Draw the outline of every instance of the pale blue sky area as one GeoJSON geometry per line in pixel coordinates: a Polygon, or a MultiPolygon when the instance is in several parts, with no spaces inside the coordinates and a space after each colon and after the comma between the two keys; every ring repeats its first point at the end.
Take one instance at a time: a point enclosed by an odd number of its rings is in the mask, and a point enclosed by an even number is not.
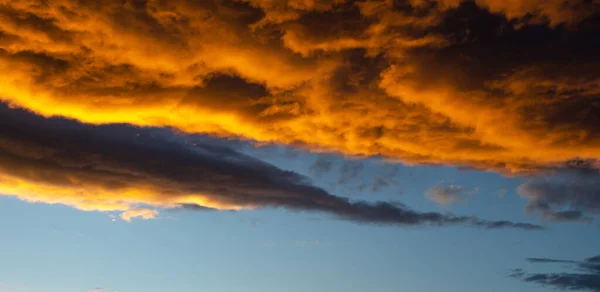
{"type": "MultiPolygon", "coordinates": [[[[532,267],[524,259],[530,257],[581,259],[597,254],[600,243],[599,227],[594,224],[550,224],[547,231],[528,231],[509,229],[490,230],[462,227],[413,227],[407,228],[358,224],[335,219],[326,214],[289,212],[281,209],[251,210],[237,212],[162,210],[157,220],[113,221],[109,214],[76,210],[66,206],[28,203],[9,197],[0,197],[0,292],[84,292],[100,287],[108,291],[130,292],[199,291],[224,292],[303,292],[310,291],[379,292],[414,291],[471,292],[544,291],[548,289],[507,277],[511,269],[532,267]]],[[[379,160],[362,160],[363,168],[352,183],[339,184],[339,176],[343,158],[333,156],[330,169],[316,175],[314,183],[337,195],[366,200],[399,201],[419,211],[437,211],[476,216],[492,220],[506,220],[544,224],[538,217],[524,213],[525,200],[516,195],[515,188],[525,180],[521,178],[506,178],[494,173],[458,170],[450,167],[416,167],[385,165],[379,160]],[[426,189],[441,183],[449,183],[469,188],[480,188],[476,194],[466,196],[464,201],[442,208],[424,196],[426,189]],[[396,182],[376,192],[372,192],[372,183],[376,177],[384,177],[396,182]],[[506,194],[501,198],[497,192],[506,188],[506,194]],[[370,185],[359,192],[359,184],[370,185]]],[[[256,149],[246,147],[244,151],[285,169],[315,176],[315,170],[310,171],[318,155],[303,152],[293,155],[284,150],[269,147],[256,149]]],[[[546,266],[536,267],[536,271],[551,271],[546,266]]]]}

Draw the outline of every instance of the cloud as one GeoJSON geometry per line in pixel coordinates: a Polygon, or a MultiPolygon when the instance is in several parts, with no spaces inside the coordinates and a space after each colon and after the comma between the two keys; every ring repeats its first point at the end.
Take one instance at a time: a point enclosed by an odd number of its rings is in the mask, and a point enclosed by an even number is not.
{"type": "Polygon", "coordinates": [[[555,221],[584,221],[588,222],[593,221],[591,217],[586,216],[586,213],[596,214],[600,213],[600,173],[597,161],[594,160],[590,161],[582,161],[571,163],[567,165],[553,176],[530,179],[518,187],[517,191],[520,195],[528,200],[527,211],[540,213],[544,218],[555,221]]]}
{"type": "Polygon", "coordinates": [[[464,200],[465,196],[470,195],[477,192],[477,188],[470,190],[458,185],[449,185],[447,186],[435,186],[428,189],[425,193],[426,197],[431,200],[441,205],[449,205],[454,203],[459,202],[464,200]]]}
{"type": "Polygon", "coordinates": [[[538,273],[530,274],[526,273],[521,269],[516,269],[508,276],[519,279],[525,282],[534,283],[544,286],[549,287],[566,290],[579,291],[600,291],[600,256],[595,256],[582,261],[561,260],[546,258],[529,258],[528,261],[534,263],[546,263],[544,264],[558,263],[571,265],[578,269],[581,273],[569,273],[565,272],[559,273],[538,273]]]}
{"type": "Polygon", "coordinates": [[[389,187],[393,182],[394,181],[388,180],[387,180],[383,177],[376,177],[372,183],[371,192],[376,193],[384,189],[389,187]]]}
{"type": "Polygon", "coordinates": [[[360,175],[360,174],[365,166],[359,161],[349,160],[345,160],[342,165],[340,171],[340,175],[338,181],[341,184],[345,184],[349,183],[360,175]]]}
{"type": "Polygon", "coordinates": [[[544,227],[533,224],[483,220],[475,217],[415,211],[403,205],[381,202],[351,201],[347,198],[336,196],[310,184],[308,178],[293,172],[286,171],[217,143],[197,143],[193,146],[177,142],[177,138],[165,139],[163,131],[120,125],[90,126],[63,119],[48,119],[26,112],[2,106],[0,112],[0,194],[16,197],[25,201],[67,205],[85,211],[121,211],[121,218],[127,221],[133,218],[151,219],[158,215],[156,208],[222,209],[227,210],[262,208],[283,208],[294,211],[323,212],[340,219],[361,223],[401,226],[424,225],[442,226],[447,225],[464,225],[489,229],[502,228],[518,228],[528,230],[538,230],[544,227]]]}
{"type": "Polygon", "coordinates": [[[332,168],[334,163],[332,158],[327,156],[327,155],[322,154],[317,156],[317,158],[310,168],[310,172],[316,177],[320,177],[325,174],[329,172],[332,168]]]}
{"type": "Polygon", "coordinates": [[[131,219],[136,218],[140,218],[146,220],[155,219],[158,213],[158,211],[149,209],[145,209],[141,208],[142,209],[134,209],[128,210],[120,214],[121,219],[127,222],[131,222],[131,219]]]}
{"type": "Polygon", "coordinates": [[[525,259],[529,262],[534,263],[577,263],[576,261],[562,260],[553,259],[545,258],[529,258],[525,259]]]}
{"type": "Polygon", "coordinates": [[[515,174],[536,173],[577,157],[600,159],[599,99],[598,12],[598,1],[530,0],[505,1],[495,0],[460,1],[456,0],[360,1],[308,0],[114,1],[101,5],[88,0],[22,1],[0,0],[0,72],[11,72],[0,77],[0,100],[45,116],[62,116],[93,124],[126,123],[140,126],[173,127],[183,131],[293,145],[316,151],[330,151],[351,155],[381,156],[406,163],[456,165],[515,174]]]}
{"type": "MultiPolygon", "coordinates": [[[[374,176],[370,186],[371,193],[377,193],[388,188],[395,187],[399,185],[395,178],[397,176],[399,169],[398,165],[388,163],[384,163],[381,169],[383,170],[382,173],[379,173],[374,176]]],[[[368,185],[364,184],[359,185],[359,190],[364,189],[368,185]]]]}
{"type": "Polygon", "coordinates": [[[511,278],[517,278],[517,279],[522,277],[526,274],[525,273],[522,268],[518,268],[514,269],[511,269],[508,275],[511,278]]]}

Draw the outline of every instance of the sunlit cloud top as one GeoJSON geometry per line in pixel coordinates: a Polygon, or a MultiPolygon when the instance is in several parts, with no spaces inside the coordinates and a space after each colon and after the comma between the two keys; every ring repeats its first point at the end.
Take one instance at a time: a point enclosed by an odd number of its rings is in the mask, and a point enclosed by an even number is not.
{"type": "Polygon", "coordinates": [[[597,1],[485,0],[470,1],[448,0],[369,1],[320,0],[304,1],[221,0],[209,1],[109,1],[100,5],[95,1],[1,1],[0,6],[0,72],[0,100],[46,116],[63,116],[94,124],[125,123],[146,126],[170,126],[184,131],[295,145],[317,151],[331,151],[351,155],[376,155],[409,163],[431,163],[464,166],[516,174],[551,169],[573,159],[600,159],[599,119],[600,81],[598,38],[590,37],[597,29],[593,15],[599,8],[597,1]]]}

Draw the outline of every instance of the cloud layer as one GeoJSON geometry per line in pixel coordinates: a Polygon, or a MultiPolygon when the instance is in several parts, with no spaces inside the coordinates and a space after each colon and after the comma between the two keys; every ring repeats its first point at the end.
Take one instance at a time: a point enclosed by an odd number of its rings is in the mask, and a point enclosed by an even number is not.
{"type": "Polygon", "coordinates": [[[322,189],[311,185],[306,177],[276,167],[216,143],[196,143],[192,146],[177,142],[175,138],[168,139],[158,130],[141,129],[123,125],[90,126],[63,119],[46,119],[20,110],[10,109],[3,105],[0,111],[0,194],[14,196],[25,201],[63,204],[87,211],[120,211],[122,219],[128,221],[133,218],[152,219],[158,214],[155,208],[209,208],[229,210],[276,207],[297,211],[324,212],[341,219],[362,223],[405,226],[416,225],[467,225],[484,228],[518,228],[528,230],[543,229],[539,225],[501,221],[488,221],[469,216],[416,211],[400,204],[354,201],[333,195],[322,189]]]}
{"type": "Polygon", "coordinates": [[[0,72],[11,72],[0,76],[0,99],[46,116],[63,116],[94,124],[127,123],[145,126],[171,126],[184,131],[296,145],[319,151],[333,151],[357,155],[379,155],[412,163],[436,163],[467,166],[511,173],[528,173],[550,168],[574,158],[600,158],[600,77],[598,25],[599,1],[526,0],[514,1],[486,0],[469,1],[449,0],[360,1],[328,0],[302,1],[295,0],[133,1],[102,2],[81,0],[21,1],[0,0],[0,72]]]}

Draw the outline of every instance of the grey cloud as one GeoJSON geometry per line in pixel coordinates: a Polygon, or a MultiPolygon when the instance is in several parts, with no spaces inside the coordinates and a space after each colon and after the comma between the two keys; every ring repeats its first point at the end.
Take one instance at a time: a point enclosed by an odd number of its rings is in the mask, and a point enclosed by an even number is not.
{"type": "Polygon", "coordinates": [[[575,261],[565,260],[561,260],[546,258],[529,258],[525,259],[529,262],[534,263],[578,263],[575,261]]]}
{"type": "Polygon", "coordinates": [[[525,274],[525,273],[522,268],[518,268],[514,269],[511,269],[508,275],[509,277],[514,278],[520,278],[524,276],[525,274]]]}
{"type": "Polygon", "coordinates": [[[371,192],[376,193],[391,187],[398,186],[398,183],[395,178],[399,171],[399,166],[395,164],[385,163],[382,168],[384,173],[377,175],[373,180],[371,187],[371,192]]]}
{"type": "MultiPolygon", "coordinates": [[[[210,200],[233,205],[251,205],[259,208],[278,207],[298,211],[324,212],[337,218],[359,223],[399,226],[434,226],[463,225],[488,229],[515,228],[526,230],[538,230],[544,227],[534,224],[484,220],[475,217],[416,211],[402,205],[385,202],[352,201],[346,198],[333,195],[322,189],[311,185],[306,177],[290,171],[286,171],[222,145],[198,142],[194,147],[161,138],[161,135],[152,135],[152,129],[143,129],[122,125],[92,126],[62,119],[47,119],[1,105],[0,110],[0,173],[53,186],[69,188],[74,185],[89,187],[100,187],[109,191],[119,200],[136,200],[140,197],[128,197],[122,190],[140,185],[152,187],[158,196],[155,200],[168,200],[195,193],[205,194],[210,200]]],[[[188,203],[181,203],[182,208],[205,209],[188,203]]],[[[84,194],[90,200],[101,200],[106,198],[94,198],[94,193],[84,194]]]]}
{"type": "Polygon", "coordinates": [[[600,291],[600,256],[595,256],[582,261],[564,260],[548,258],[530,258],[526,260],[532,263],[549,264],[567,264],[579,270],[579,273],[571,273],[567,272],[555,273],[537,273],[529,274],[520,269],[514,269],[508,276],[519,279],[525,282],[538,284],[543,286],[565,290],[578,291],[591,291],[593,292],[600,291]]]}
{"type": "Polygon", "coordinates": [[[543,217],[549,220],[566,222],[571,221],[592,221],[592,217],[586,216],[586,213],[595,214],[600,213],[600,175],[598,172],[597,161],[580,164],[570,164],[562,169],[560,169],[556,175],[544,178],[537,178],[531,179],[518,187],[517,191],[520,195],[528,200],[527,211],[540,213],[543,217]]]}
{"type": "Polygon", "coordinates": [[[364,167],[361,161],[344,161],[340,170],[340,174],[339,181],[340,184],[345,184],[350,182],[351,180],[356,178],[362,171],[364,167]]]}
{"type": "Polygon", "coordinates": [[[310,171],[314,176],[319,177],[326,173],[328,173],[332,168],[334,163],[333,159],[325,154],[320,154],[315,161],[310,167],[310,171]]]}
{"type": "Polygon", "coordinates": [[[371,190],[374,193],[378,192],[384,189],[389,187],[392,183],[391,181],[387,180],[383,177],[376,177],[372,185],[371,190]]]}

